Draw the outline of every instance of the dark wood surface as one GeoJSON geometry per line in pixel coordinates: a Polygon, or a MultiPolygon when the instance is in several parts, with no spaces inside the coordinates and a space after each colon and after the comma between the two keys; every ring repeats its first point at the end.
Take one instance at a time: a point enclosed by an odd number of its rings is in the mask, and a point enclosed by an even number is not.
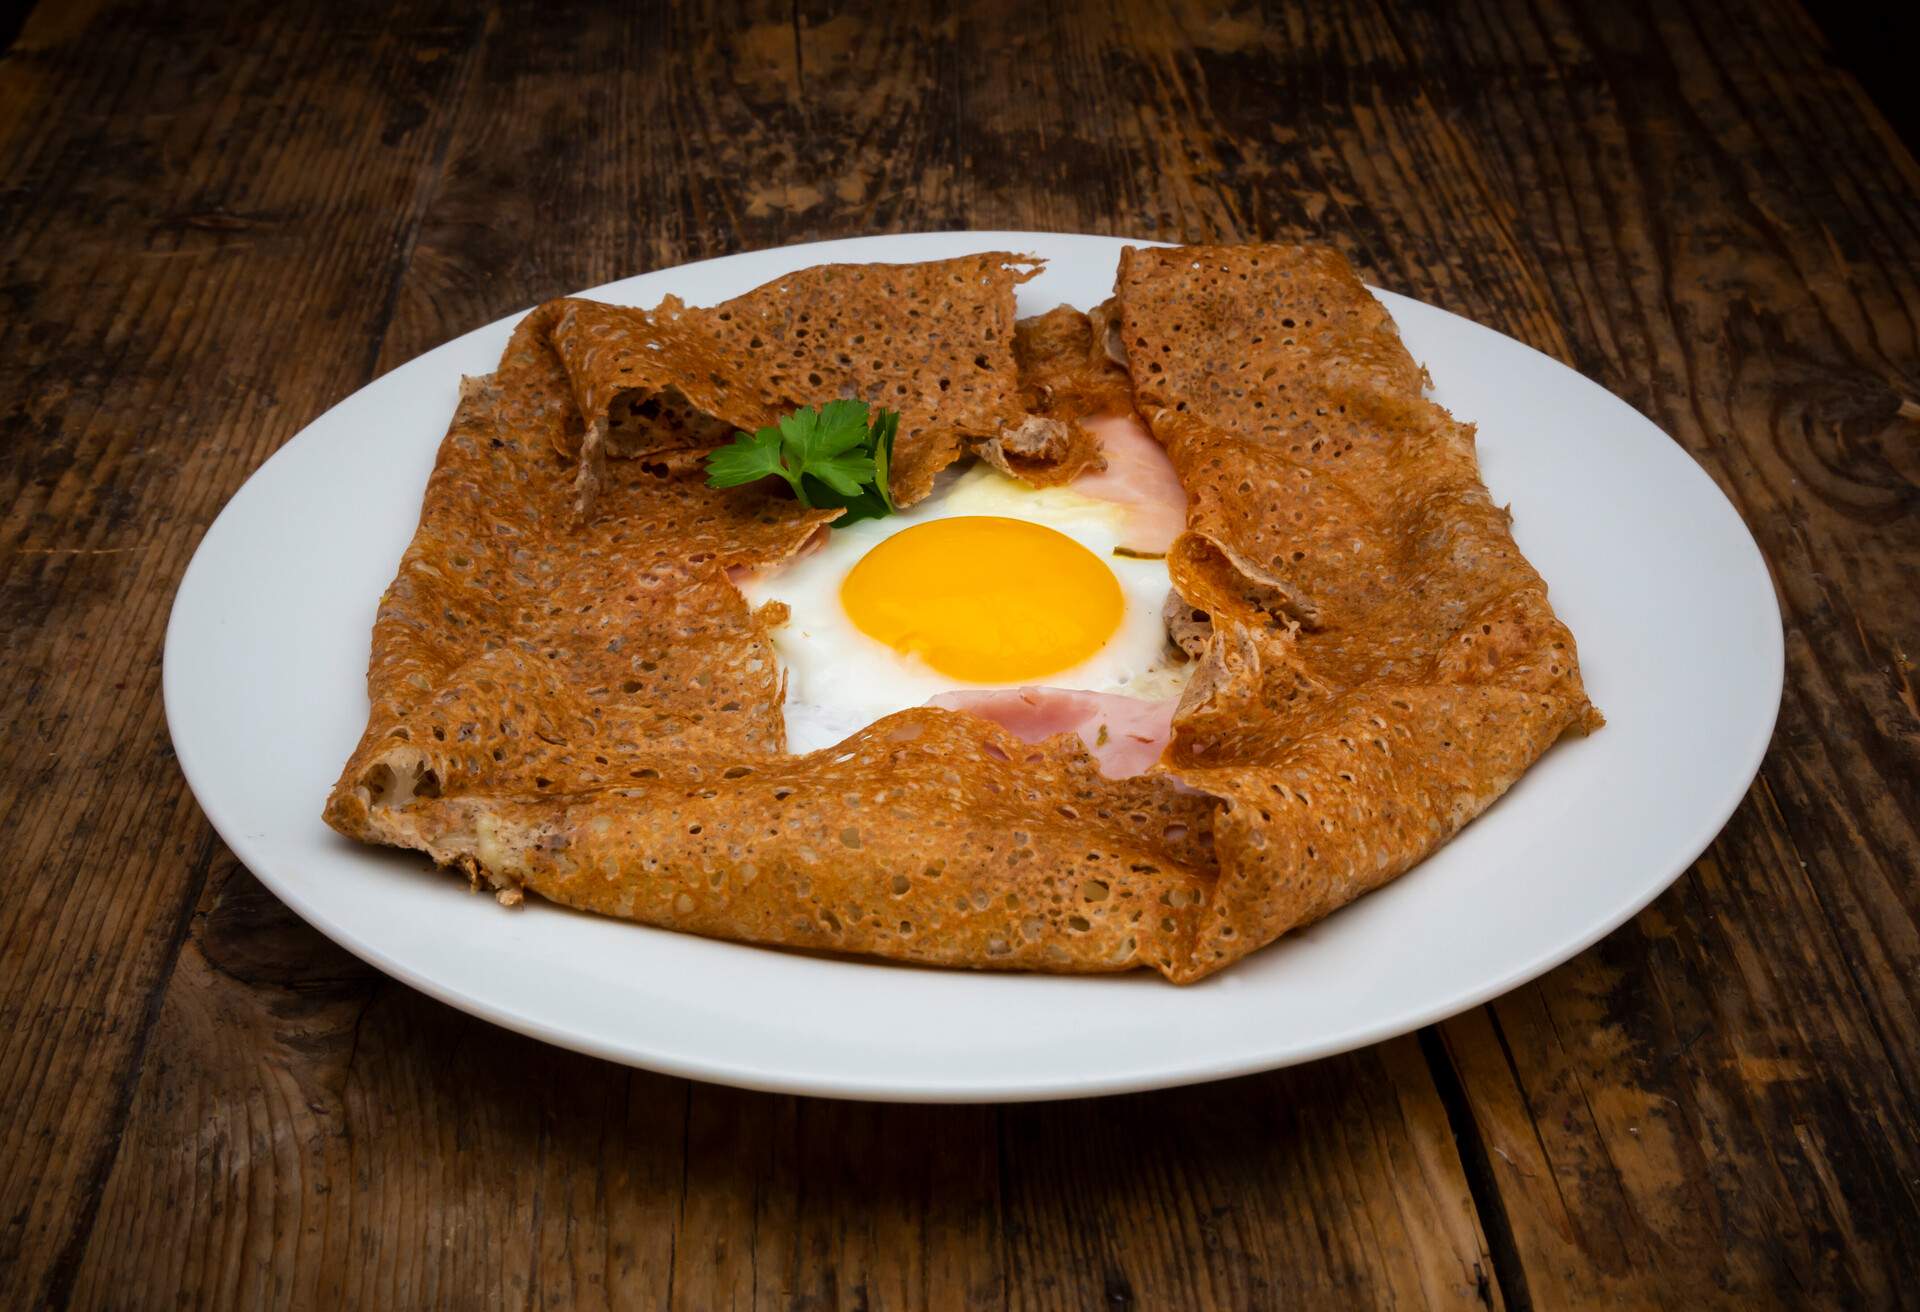
{"type": "Polygon", "coordinates": [[[0,935],[0,1306],[906,1306],[1876,1306],[1920,1304],[1920,406],[1920,169],[1793,5],[1481,1],[1390,7],[987,3],[956,15],[907,5],[647,8],[537,3],[132,5],[45,0],[0,63],[0,822],[11,854],[0,935]],[[1303,238],[1342,246],[1370,279],[1498,327],[1585,372],[1641,409],[1705,466],[1749,522],[1770,560],[1786,620],[1788,680],[1778,733],[1749,796],[1705,856],[1643,914],[1562,969],[1434,1029],[1310,1066],[1188,1090],[1080,1103],[966,1108],[871,1106],[742,1093],[609,1066],[495,1030],[374,973],[295,919],[219,844],[177,773],[159,704],[160,644],[172,591],[205,527],[251,469],[328,405],[431,345],[543,298],[646,269],[799,239],[948,227],[1028,227],[1188,239],[1303,238]]]}

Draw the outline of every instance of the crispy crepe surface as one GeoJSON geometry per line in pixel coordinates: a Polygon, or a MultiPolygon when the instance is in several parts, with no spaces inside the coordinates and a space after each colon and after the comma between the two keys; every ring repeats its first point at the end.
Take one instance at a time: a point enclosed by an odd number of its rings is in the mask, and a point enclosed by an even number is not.
{"type": "Polygon", "coordinates": [[[580,453],[577,513],[590,515],[607,454],[642,456],[662,450],[711,447],[727,441],[735,428],[753,431],[799,406],[850,396],[893,408],[902,414],[891,483],[896,500],[907,505],[925,496],[935,476],[973,443],[993,440],[1022,423],[1013,354],[1014,286],[1034,276],[1038,262],[1003,251],[917,264],[821,265],[793,273],[712,308],[687,307],[670,295],[651,311],[567,299],[557,313],[551,340],[567,367],[576,404],[587,422],[579,437],[568,433],[563,451],[580,453]]]}
{"type": "Polygon", "coordinates": [[[570,906],[717,937],[955,966],[1086,972],[1151,966],[1177,982],[1197,979],[1394,877],[1480,812],[1564,731],[1600,723],[1582,690],[1573,643],[1479,481],[1470,430],[1430,403],[1390,321],[1337,254],[1309,247],[1196,247],[1126,252],[1113,299],[1089,317],[1067,309],[1013,325],[1013,290],[1029,263],[1002,254],[917,266],[823,266],[705,311],[667,303],[650,313],[561,300],[526,317],[493,376],[467,381],[425,498],[420,526],[375,620],[368,728],[327,802],[326,820],[350,837],[420,849],[515,901],[524,887],[570,906]],[[758,488],[707,489],[697,456],[733,432],[838,394],[901,408],[903,465],[915,496],[967,449],[1034,483],[1060,482],[1100,460],[1078,419],[1138,405],[1190,491],[1189,527],[1172,549],[1173,629],[1198,662],[1166,755],[1149,775],[1109,780],[1070,734],[1032,745],[975,716],[927,707],[887,717],[826,752],[787,756],[771,629],[783,608],[750,611],[727,571],[772,566],[805,547],[833,516],[758,488]]]}

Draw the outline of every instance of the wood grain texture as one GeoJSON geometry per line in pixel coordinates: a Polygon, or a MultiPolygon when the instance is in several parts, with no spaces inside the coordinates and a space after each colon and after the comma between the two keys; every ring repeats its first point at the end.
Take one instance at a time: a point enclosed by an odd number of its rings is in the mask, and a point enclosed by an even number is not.
{"type": "Polygon", "coordinates": [[[16,1304],[62,1293],[75,1268],[190,909],[218,845],[172,762],[159,701],[160,642],[170,597],[201,531],[244,475],[312,416],[364,378],[369,338],[382,322],[397,236],[415,221],[459,60],[438,53],[460,41],[462,17],[414,7],[395,15],[412,30],[404,41],[382,25],[338,25],[317,13],[256,17],[250,30],[175,14],[70,11],[53,5],[31,19],[0,71],[7,106],[0,227],[8,312],[0,321],[0,387],[8,429],[0,495],[0,717],[10,749],[0,756],[0,820],[22,860],[0,915],[0,1103],[0,1280],[16,1304]],[[285,95],[295,82],[310,88],[304,104],[285,95]]]}
{"type": "Polygon", "coordinates": [[[1498,1306],[1488,1258],[1432,1079],[1411,1039],[1299,1070],[1170,1094],[1006,1108],[892,1106],[779,1097],[684,1083],[557,1051],[457,1014],[375,974],[312,933],[229,859],[215,865],[156,1022],[129,1125],[72,1291],[78,1306],[122,1304],[128,1274],[217,1306],[417,1306],[441,1303],[605,1307],[1083,1307],[1115,1299],[1152,1305],[1279,1306],[1318,1295],[1442,1308],[1498,1306]]]}
{"type": "Polygon", "coordinates": [[[1901,1305],[1920,1300],[1920,717],[1913,681],[1920,547],[1920,173],[1794,7],[1466,1],[1435,6],[1150,4],[1041,6],[420,4],[318,10],[209,2],[179,6],[41,4],[0,70],[0,727],[0,814],[22,859],[0,927],[0,1304],[108,1306],[1266,1306],[1901,1305]],[[358,965],[292,917],[218,843],[178,779],[158,704],[159,649],[168,600],[200,533],[249,470],[333,400],[439,341],[554,294],[685,260],[816,237],[960,226],[1333,241],[1376,281],[1496,326],[1573,365],[1637,405],[1695,456],[1741,509],[1771,561],[1787,621],[1789,676],[1779,732],[1751,795],[1697,866],[1634,922],[1544,979],[1428,1033],[1293,1071],[1174,1093],[1045,1106],[946,1109],[835,1104],[694,1086],[545,1048],[456,1014],[358,965]]]}
{"type": "Polygon", "coordinates": [[[1547,282],[1578,366],[1647,412],[1714,474],[1768,550],[1786,614],[1789,670],[1779,733],[1750,799],[1688,878],[1598,951],[1445,1031],[1492,1144],[1503,1195],[1532,1200],[1509,1213],[1534,1230],[1519,1243],[1529,1282],[1549,1304],[1599,1286],[1627,1302],[1891,1304],[1912,1301],[1920,1169],[1916,1115],[1920,735],[1907,664],[1920,592],[1916,427],[1898,414],[1920,367],[1920,219],[1912,168],[1812,56],[1817,36],[1798,12],[1764,9],[1737,17],[1706,7],[1696,14],[1496,14],[1479,34],[1429,23],[1406,35],[1452,78],[1503,91],[1501,114],[1482,104],[1461,115],[1461,133],[1483,156],[1534,162],[1512,195],[1517,228],[1542,255],[1577,240],[1612,252],[1547,282]]]}

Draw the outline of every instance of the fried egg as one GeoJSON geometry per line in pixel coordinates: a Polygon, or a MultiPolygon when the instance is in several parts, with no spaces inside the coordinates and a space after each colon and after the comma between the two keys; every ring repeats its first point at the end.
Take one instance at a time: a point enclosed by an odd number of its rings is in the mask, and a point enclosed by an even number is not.
{"type": "Polygon", "coordinates": [[[785,707],[789,751],[804,752],[828,747],[885,715],[962,690],[1043,687],[1118,694],[1157,701],[1177,696],[1188,670],[1167,639],[1162,614],[1170,585],[1164,557],[1138,554],[1142,505],[1104,483],[1093,483],[1098,497],[1068,486],[1035,490],[982,463],[944,475],[928,498],[897,514],[831,530],[824,547],[775,571],[742,581],[750,604],[785,603],[790,617],[771,634],[788,679],[785,707]]]}

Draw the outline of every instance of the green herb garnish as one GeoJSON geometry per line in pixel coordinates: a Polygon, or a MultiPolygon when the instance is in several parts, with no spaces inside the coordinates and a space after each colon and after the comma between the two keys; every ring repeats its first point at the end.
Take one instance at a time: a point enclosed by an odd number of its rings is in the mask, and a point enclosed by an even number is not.
{"type": "Polygon", "coordinates": [[[868,403],[858,400],[836,400],[819,407],[802,407],[754,433],[739,432],[731,444],[714,450],[707,456],[708,485],[718,488],[738,486],[776,475],[787,481],[800,505],[811,508],[845,508],[847,512],[835,522],[840,525],[891,514],[895,508],[889,488],[890,461],[900,416],[884,408],[871,418],[868,403]]]}

